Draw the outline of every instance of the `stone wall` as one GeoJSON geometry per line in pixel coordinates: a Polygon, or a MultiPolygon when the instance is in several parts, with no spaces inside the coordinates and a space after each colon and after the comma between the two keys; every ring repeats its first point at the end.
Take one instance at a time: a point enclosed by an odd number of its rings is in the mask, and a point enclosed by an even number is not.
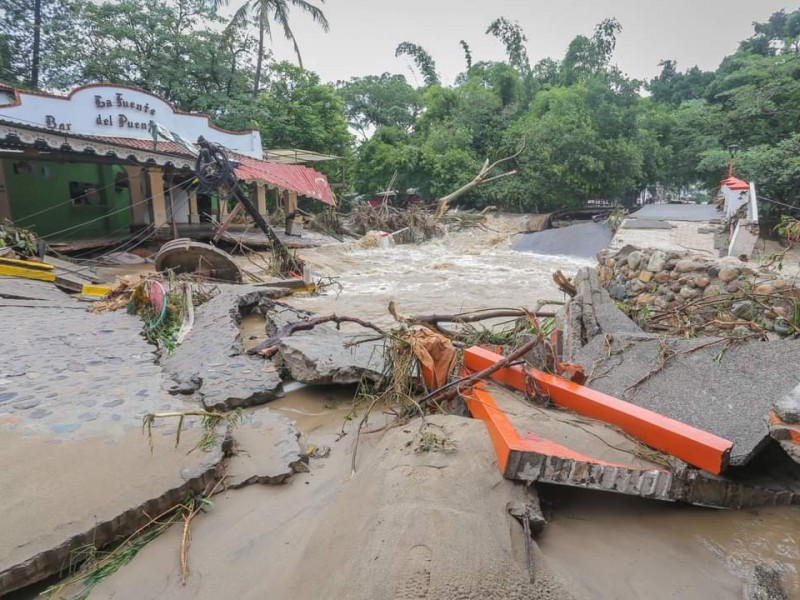
{"type": "Polygon", "coordinates": [[[625,307],[631,315],[646,308],[648,312],[674,310],[692,304],[707,306],[714,305],[720,309],[708,317],[718,322],[721,329],[733,329],[747,321],[754,325],[750,328],[783,336],[795,334],[796,330],[791,324],[793,308],[800,300],[800,291],[795,282],[784,278],[776,271],[731,257],[709,258],[687,253],[670,252],[626,246],[618,251],[608,250],[601,253],[597,270],[600,281],[613,299],[625,307]],[[699,301],[706,298],[719,298],[719,303],[699,301]]]}

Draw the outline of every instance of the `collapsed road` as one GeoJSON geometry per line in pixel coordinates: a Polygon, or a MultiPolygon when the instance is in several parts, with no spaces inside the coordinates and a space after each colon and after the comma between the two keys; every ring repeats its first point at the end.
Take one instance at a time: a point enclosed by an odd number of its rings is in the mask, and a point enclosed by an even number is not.
{"type": "MultiPolygon", "coordinates": [[[[180,521],[91,590],[91,598],[316,597],[323,588],[333,597],[681,598],[795,597],[799,591],[796,535],[800,522],[797,507],[760,507],[746,511],[718,511],[583,490],[574,496],[531,478],[536,487],[503,478],[495,445],[481,420],[443,414],[389,428],[393,417],[374,411],[358,436],[364,408],[350,414],[353,388],[309,387],[295,393],[293,380],[325,385],[380,378],[385,369],[372,350],[361,352],[350,344],[374,333],[352,324],[325,325],[284,338],[275,357],[267,360],[244,352],[298,319],[339,312],[393,327],[385,302],[394,298],[403,313],[450,312],[498,307],[498,288],[502,286],[503,306],[534,306],[539,299],[559,299],[580,310],[574,360],[584,350],[590,358],[582,365],[592,388],[613,381],[613,370],[592,382],[592,341],[634,332],[639,327],[622,314],[560,294],[549,277],[556,268],[572,273],[590,261],[527,255],[508,250],[508,237],[493,231],[480,238],[472,232],[416,246],[352,251],[342,247],[307,252],[304,259],[337,262],[342,292],[295,298],[268,286],[218,286],[195,310],[192,332],[169,356],[160,356],[140,335],[142,320],[122,310],[97,314],[43,282],[0,281],[0,296],[18,319],[3,319],[5,352],[22,357],[3,373],[1,428],[9,463],[16,464],[5,486],[11,497],[12,538],[0,540],[0,547],[15,549],[0,566],[4,592],[62,572],[80,546],[121,540],[177,495],[209,493],[207,474],[227,477],[228,487],[215,491],[208,508],[193,521],[185,571],[180,521]],[[209,433],[201,418],[188,416],[182,423],[162,415],[217,408],[239,417],[220,430],[204,453],[195,449],[209,433]],[[258,341],[241,339],[240,320],[264,317],[258,341]],[[54,490],[47,501],[35,500],[42,522],[24,518],[38,489],[54,490]],[[161,415],[152,422],[152,454],[140,423],[145,415],[161,415]]],[[[616,428],[529,402],[532,396],[486,385],[523,433],[570,445],[578,431],[590,430],[580,451],[616,464],[631,457],[646,468],[663,469],[670,456],[649,449],[616,428]],[[535,417],[550,410],[547,422],[535,417]]],[[[66,598],[81,592],[83,582],[69,583],[58,592],[66,598]]],[[[493,229],[519,230],[513,220],[496,219],[493,229]]],[[[753,445],[777,450],[768,435],[753,445]]],[[[666,370],[651,376],[654,385],[670,375],[666,370]]],[[[791,405],[779,410],[788,419],[791,405]]]]}

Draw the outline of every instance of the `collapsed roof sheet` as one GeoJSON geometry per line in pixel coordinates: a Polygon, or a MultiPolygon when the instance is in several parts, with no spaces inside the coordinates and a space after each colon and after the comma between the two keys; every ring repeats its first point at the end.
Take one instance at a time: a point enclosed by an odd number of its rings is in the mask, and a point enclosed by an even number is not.
{"type": "Polygon", "coordinates": [[[236,168],[236,174],[241,180],[261,182],[295,192],[301,195],[315,199],[332,206],[336,204],[326,176],[316,170],[299,165],[280,164],[262,161],[242,155],[234,154],[233,158],[240,163],[236,168]]]}

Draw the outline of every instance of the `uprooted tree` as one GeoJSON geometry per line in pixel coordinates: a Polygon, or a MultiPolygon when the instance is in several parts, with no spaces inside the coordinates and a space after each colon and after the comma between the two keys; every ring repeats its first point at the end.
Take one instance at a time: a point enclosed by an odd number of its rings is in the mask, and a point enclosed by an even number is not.
{"type": "Polygon", "coordinates": [[[437,202],[436,220],[442,218],[448,210],[451,202],[470,191],[484,184],[517,174],[516,168],[512,170],[492,176],[488,176],[495,168],[518,157],[524,148],[524,142],[516,153],[510,156],[502,158],[490,163],[487,157],[477,175],[468,183],[449,194],[440,198],[437,202]]]}

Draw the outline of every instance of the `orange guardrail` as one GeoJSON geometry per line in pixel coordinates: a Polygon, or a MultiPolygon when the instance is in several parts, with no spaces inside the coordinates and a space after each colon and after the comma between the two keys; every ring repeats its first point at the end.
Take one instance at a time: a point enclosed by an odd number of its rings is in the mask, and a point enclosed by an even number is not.
{"type": "MultiPolygon", "coordinates": [[[[720,474],[727,466],[733,443],[710,433],[587,387],[532,368],[524,369],[519,365],[497,370],[490,378],[517,390],[527,391],[530,377],[556,405],[572,410],[577,413],[616,426],[649,446],[680,459],[691,465],[715,474],[720,474]]],[[[464,366],[471,371],[480,371],[496,363],[503,356],[479,347],[472,347],[464,351],[464,366]]]]}
{"type": "Polygon", "coordinates": [[[595,464],[625,468],[633,468],[629,466],[609,462],[584,455],[567,447],[532,433],[528,433],[523,437],[516,429],[505,414],[497,405],[490,393],[486,390],[481,382],[477,382],[464,396],[469,410],[473,417],[484,421],[497,456],[500,472],[506,475],[509,457],[512,451],[521,452],[528,452],[552,456],[595,464]]]}

